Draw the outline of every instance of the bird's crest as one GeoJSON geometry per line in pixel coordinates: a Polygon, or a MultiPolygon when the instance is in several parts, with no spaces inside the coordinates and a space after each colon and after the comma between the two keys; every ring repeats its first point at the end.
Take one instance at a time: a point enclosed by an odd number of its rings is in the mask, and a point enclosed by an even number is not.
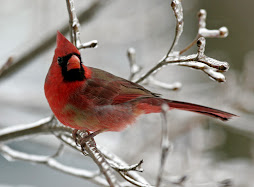
{"type": "Polygon", "coordinates": [[[55,50],[55,54],[59,57],[62,57],[67,55],[71,53],[73,53],[80,54],[79,50],[69,41],[65,38],[65,36],[58,31],[57,32],[57,46],[55,50]]]}

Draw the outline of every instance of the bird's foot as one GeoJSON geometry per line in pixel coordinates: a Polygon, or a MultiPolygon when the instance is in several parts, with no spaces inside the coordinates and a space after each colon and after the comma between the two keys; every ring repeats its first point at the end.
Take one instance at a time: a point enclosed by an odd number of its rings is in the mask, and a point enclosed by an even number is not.
{"type": "Polygon", "coordinates": [[[86,134],[87,135],[83,135],[83,137],[79,138],[77,132],[80,130],[74,129],[72,133],[72,136],[77,146],[79,144],[81,146],[81,150],[84,154],[85,153],[85,149],[84,149],[86,145],[87,142],[92,139],[93,141],[90,142],[94,144],[95,147],[96,145],[96,144],[94,140],[93,139],[94,137],[104,131],[105,131],[104,129],[98,130],[92,133],[91,133],[88,131],[80,131],[82,132],[86,134]]]}

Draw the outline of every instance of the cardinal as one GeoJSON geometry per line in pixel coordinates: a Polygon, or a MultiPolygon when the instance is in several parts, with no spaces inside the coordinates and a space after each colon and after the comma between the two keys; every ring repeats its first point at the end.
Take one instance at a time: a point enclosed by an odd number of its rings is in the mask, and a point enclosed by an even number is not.
{"type": "Polygon", "coordinates": [[[75,129],[73,136],[79,130],[84,130],[92,133],[93,136],[104,131],[120,131],[130,124],[134,123],[137,117],[143,114],[156,113],[161,113],[163,103],[167,105],[169,109],[177,109],[194,112],[202,114],[223,120],[227,120],[236,115],[230,113],[215,109],[195,104],[180,101],[176,101],[162,98],[157,94],[145,89],[143,86],[119,77],[100,69],[89,67],[84,65],[78,49],[59,32],[57,32],[57,45],[51,66],[46,77],[44,88],[46,97],[53,112],[59,121],[65,125],[75,129]]]}

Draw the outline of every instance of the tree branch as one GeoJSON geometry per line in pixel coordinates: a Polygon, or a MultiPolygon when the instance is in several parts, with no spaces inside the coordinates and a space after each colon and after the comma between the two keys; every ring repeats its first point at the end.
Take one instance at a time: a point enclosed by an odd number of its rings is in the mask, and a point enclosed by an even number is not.
{"type": "Polygon", "coordinates": [[[199,30],[197,35],[195,39],[185,48],[179,52],[173,50],[177,44],[182,32],[183,26],[183,12],[181,2],[180,0],[172,0],[171,5],[176,18],[176,28],[174,40],[167,54],[152,68],[150,70],[135,81],[136,83],[140,83],[145,80],[148,81],[145,83],[151,83],[160,87],[172,90],[176,90],[181,87],[181,83],[177,82],[173,84],[164,83],[155,79],[155,74],[166,65],[171,64],[182,66],[186,66],[192,68],[201,70],[213,79],[219,82],[225,82],[225,76],[220,72],[226,72],[229,68],[228,62],[219,61],[204,55],[205,43],[205,37],[210,38],[222,38],[227,37],[228,31],[226,27],[222,27],[217,30],[212,30],[206,29],[206,11],[203,9],[201,9],[198,15],[199,19],[199,30]],[[180,56],[185,52],[191,48],[196,42],[198,46],[198,51],[197,55],[180,56]]]}
{"type": "Polygon", "coordinates": [[[183,31],[184,22],[183,19],[183,10],[181,0],[172,0],[171,6],[173,10],[176,20],[176,23],[175,34],[173,42],[168,52],[164,58],[167,58],[170,54],[170,53],[174,51],[175,46],[177,45],[181,35],[183,31]]]}
{"type": "Polygon", "coordinates": [[[161,106],[162,110],[161,115],[162,113],[162,126],[161,133],[162,131],[161,140],[161,151],[160,166],[159,171],[157,177],[156,183],[156,187],[158,187],[160,186],[164,171],[164,169],[166,162],[167,156],[169,152],[170,151],[172,150],[171,145],[169,139],[169,127],[167,123],[167,115],[166,115],[169,109],[168,105],[165,104],[161,106]]]}
{"type": "Polygon", "coordinates": [[[7,146],[2,144],[0,144],[0,153],[6,157],[10,157],[11,159],[18,160],[26,161],[32,163],[41,164],[51,168],[67,174],[85,179],[102,186],[108,186],[108,184],[106,180],[100,176],[99,176],[97,172],[91,172],[87,170],[75,168],[68,166],[64,165],[56,160],[55,158],[54,160],[55,155],[51,156],[46,156],[29,154],[14,150],[7,146]]]}
{"type": "Polygon", "coordinates": [[[201,8],[198,14],[199,23],[198,26],[198,33],[194,40],[186,47],[179,52],[180,56],[182,54],[191,48],[197,41],[200,37],[211,38],[224,38],[228,36],[228,29],[226,27],[222,27],[216,30],[210,30],[206,28],[206,20],[207,14],[206,10],[202,9],[201,8]]]}

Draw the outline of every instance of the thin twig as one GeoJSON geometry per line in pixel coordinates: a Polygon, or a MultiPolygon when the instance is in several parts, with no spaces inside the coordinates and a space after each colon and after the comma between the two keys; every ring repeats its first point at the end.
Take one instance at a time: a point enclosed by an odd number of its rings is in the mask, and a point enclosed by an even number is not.
{"type": "Polygon", "coordinates": [[[199,23],[198,24],[198,31],[197,35],[193,41],[186,47],[179,52],[179,55],[183,54],[185,52],[191,48],[197,41],[200,37],[211,38],[224,38],[228,36],[228,29],[226,27],[222,27],[218,29],[214,30],[207,29],[206,26],[206,20],[207,14],[206,10],[202,9],[201,8],[198,14],[199,23]]]}
{"type": "Polygon", "coordinates": [[[173,83],[166,83],[158,80],[153,76],[155,75],[150,75],[148,78],[148,83],[150,83],[161,88],[169,90],[179,90],[182,86],[183,85],[179,82],[178,81],[173,83]]]}
{"type": "Polygon", "coordinates": [[[201,70],[207,74],[210,77],[215,80],[219,82],[225,82],[225,76],[220,72],[224,72],[229,69],[229,65],[227,62],[219,61],[215,59],[208,57],[204,55],[205,43],[205,39],[206,38],[202,37],[197,41],[198,51],[198,52],[199,53],[186,56],[173,57],[169,57],[162,61],[156,65],[138,80],[135,82],[138,83],[142,81],[151,75],[157,72],[163,67],[166,65],[172,64],[180,66],[184,66],[196,69],[201,70]]]}
{"type": "Polygon", "coordinates": [[[139,187],[154,187],[146,183],[142,183],[136,180],[135,180],[131,177],[127,175],[123,172],[119,172],[122,177],[127,181],[132,184],[139,187]]]}
{"type": "Polygon", "coordinates": [[[130,69],[130,73],[129,80],[132,81],[133,81],[134,78],[136,74],[140,72],[142,68],[142,67],[139,66],[136,62],[136,52],[134,48],[129,48],[127,51],[127,55],[129,62],[130,69]]]}
{"type": "Polygon", "coordinates": [[[120,184],[117,180],[114,174],[113,173],[112,169],[106,160],[103,155],[96,146],[95,141],[91,138],[86,144],[85,149],[86,151],[93,160],[97,165],[99,168],[101,172],[105,177],[107,181],[111,187],[116,187],[120,186],[120,184]]]}
{"type": "MultiPolygon", "coordinates": [[[[114,162],[115,164],[116,165],[121,166],[127,168],[129,167],[127,163],[126,163],[120,158],[111,152],[110,152],[106,149],[100,146],[97,146],[106,158],[106,159],[114,162]]],[[[131,178],[136,181],[145,185],[150,186],[150,184],[142,177],[136,172],[132,171],[127,171],[123,174],[128,177],[131,178]]],[[[117,169],[116,167],[117,171],[120,171],[117,169]]]]}
{"type": "MultiPolygon", "coordinates": [[[[145,74],[138,79],[135,83],[140,83],[150,76],[156,73],[164,66],[169,64],[173,64],[181,66],[185,66],[193,68],[202,70],[204,72],[213,79],[219,82],[225,82],[225,76],[218,72],[223,72],[228,70],[230,65],[226,62],[219,61],[204,55],[205,41],[205,37],[210,38],[224,38],[228,36],[228,31],[226,27],[222,27],[217,30],[212,30],[206,29],[206,11],[203,9],[201,9],[198,14],[199,20],[199,29],[198,33],[196,37],[187,47],[182,50],[177,54],[177,53],[171,56],[169,55],[171,52],[171,48],[167,55],[157,64],[145,74]],[[196,43],[198,43],[198,52],[197,57],[193,57],[197,55],[179,56],[183,53],[192,47],[196,43]],[[200,56],[200,48],[204,48],[201,50],[203,54],[200,56]],[[200,42],[203,45],[199,45],[200,42]]],[[[180,10],[179,16],[182,14],[180,10]]],[[[176,34],[174,38],[177,38],[176,34]]],[[[175,45],[174,41],[172,45],[175,45]]],[[[171,46],[172,49],[175,46],[171,46]]],[[[177,20],[177,15],[176,18],[177,20]]]]}
{"type": "Polygon", "coordinates": [[[175,47],[178,43],[180,37],[183,31],[184,22],[183,19],[183,10],[181,0],[172,0],[171,6],[173,10],[176,20],[176,23],[175,34],[173,42],[170,48],[165,57],[166,59],[169,56],[172,51],[173,53],[173,51],[175,47]]]}
{"type": "Polygon", "coordinates": [[[74,3],[74,0],[66,0],[67,8],[69,16],[69,22],[71,41],[78,49],[85,48],[93,48],[97,46],[97,40],[94,40],[86,43],[82,43],[80,37],[80,24],[76,14],[74,3]]]}
{"type": "Polygon", "coordinates": [[[158,187],[160,186],[164,171],[164,169],[168,153],[172,150],[171,145],[169,139],[169,128],[167,122],[167,112],[169,109],[168,105],[164,104],[163,104],[161,108],[162,108],[162,113],[161,111],[162,117],[162,128],[161,145],[161,153],[160,164],[159,171],[157,177],[156,183],[156,187],[158,187]]]}
{"type": "Polygon", "coordinates": [[[54,158],[58,157],[62,154],[64,149],[64,145],[63,142],[61,142],[57,150],[51,157],[54,158]]]}
{"type": "MultiPolygon", "coordinates": [[[[104,148],[100,147],[98,148],[107,160],[111,167],[117,171],[121,176],[129,182],[136,185],[141,186],[150,187],[151,185],[142,177],[135,172],[133,171],[139,171],[139,168],[138,168],[141,164],[142,162],[132,166],[128,166],[125,162],[115,155],[104,148]]],[[[72,138],[66,136],[62,134],[59,136],[59,139],[69,145],[73,148],[81,152],[81,149],[75,143],[72,138]]],[[[120,182],[121,186],[128,186],[127,184],[121,183],[120,182]]]]}
{"type": "Polygon", "coordinates": [[[142,172],[144,171],[142,167],[141,169],[141,166],[143,162],[143,161],[142,159],[139,163],[128,166],[122,166],[116,165],[116,163],[114,161],[108,160],[108,162],[111,166],[111,167],[119,172],[135,171],[142,172]]]}

